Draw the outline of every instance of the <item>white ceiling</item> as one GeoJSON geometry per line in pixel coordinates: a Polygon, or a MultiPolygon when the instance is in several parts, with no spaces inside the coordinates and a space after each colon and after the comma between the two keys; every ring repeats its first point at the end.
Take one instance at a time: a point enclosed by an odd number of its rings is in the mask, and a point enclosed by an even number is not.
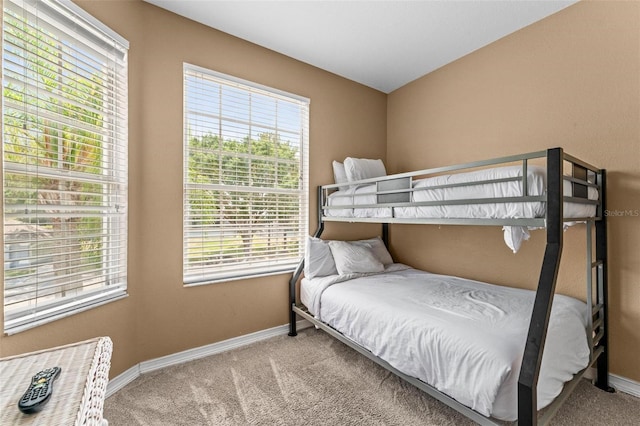
{"type": "Polygon", "coordinates": [[[573,4],[578,0],[510,0],[494,1],[484,0],[462,1],[455,0],[405,1],[313,1],[309,0],[281,1],[144,0],[150,3],[209,26],[384,92],[388,93],[442,66],[573,4]]]}

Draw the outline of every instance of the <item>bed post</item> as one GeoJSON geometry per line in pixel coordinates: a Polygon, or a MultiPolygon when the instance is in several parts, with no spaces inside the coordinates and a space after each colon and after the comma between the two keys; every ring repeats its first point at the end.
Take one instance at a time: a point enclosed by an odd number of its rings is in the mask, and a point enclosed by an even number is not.
{"type": "MultiPolygon", "coordinates": [[[[288,336],[297,336],[296,323],[296,314],[293,308],[296,304],[296,284],[303,271],[305,260],[303,256],[295,270],[289,282],[289,290],[290,328],[288,336]]],[[[324,229],[324,223],[322,220],[322,208],[323,204],[322,195],[322,187],[318,185],[317,192],[317,228],[314,237],[320,237],[324,229]]]]}
{"type": "Polygon", "coordinates": [[[562,250],[563,240],[563,151],[560,147],[547,150],[547,214],[546,219],[547,241],[526,342],[523,357],[518,383],[518,425],[530,425],[537,424],[537,384],[556,283],[562,250]]]}
{"type": "Polygon", "coordinates": [[[598,287],[596,304],[602,304],[602,310],[601,315],[603,320],[602,325],[603,334],[597,345],[604,348],[597,361],[597,371],[596,386],[599,388],[608,392],[613,392],[616,390],[609,386],[608,375],[609,375],[608,366],[608,268],[608,258],[607,225],[606,220],[607,216],[606,207],[606,170],[601,170],[597,177],[601,192],[600,195],[600,220],[595,222],[596,236],[596,261],[600,263],[600,269],[597,280],[598,287]]]}
{"type": "Polygon", "coordinates": [[[389,249],[389,228],[388,223],[382,223],[382,239],[387,249],[389,249]]]}

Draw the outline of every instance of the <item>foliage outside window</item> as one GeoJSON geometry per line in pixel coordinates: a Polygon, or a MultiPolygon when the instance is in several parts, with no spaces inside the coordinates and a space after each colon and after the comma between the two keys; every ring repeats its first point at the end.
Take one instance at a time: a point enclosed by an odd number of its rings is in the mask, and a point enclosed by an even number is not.
{"type": "Polygon", "coordinates": [[[308,100],[191,65],[184,64],[184,181],[183,268],[185,285],[292,271],[304,252],[304,239],[308,232],[308,177],[308,100]]]}
{"type": "Polygon", "coordinates": [[[86,309],[124,295],[126,291],[127,203],[127,55],[128,43],[71,2],[63,1],[5,0],[3,4],[3,107],[4,326],[5,332],[15,332],[86,309]]]}

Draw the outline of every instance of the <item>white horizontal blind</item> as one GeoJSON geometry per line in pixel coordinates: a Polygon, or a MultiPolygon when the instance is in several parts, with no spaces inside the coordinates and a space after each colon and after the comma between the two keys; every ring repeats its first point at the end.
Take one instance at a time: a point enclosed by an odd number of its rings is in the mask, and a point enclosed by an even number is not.
{"type": "Polygon", "coordinates": [[[308,124],[309,100],[190,65],[184,64],[184,171],[183,278],[185,284],[212,282],[293,270],[304,253],[304,239],[308,232],[308,124]]]}
{"type": "Polygon", "coordinates": [[[127,281],[127,42],[69,1],[4,0],[3,5],[3,133],[4,298],[5,332],[16,332],[90,307],[125,294],[127,281]]]}

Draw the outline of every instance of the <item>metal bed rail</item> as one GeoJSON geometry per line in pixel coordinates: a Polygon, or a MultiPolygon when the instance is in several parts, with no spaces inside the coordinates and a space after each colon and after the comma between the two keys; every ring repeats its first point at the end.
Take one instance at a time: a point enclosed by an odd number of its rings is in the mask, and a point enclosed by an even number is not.
{"type": "MultiPolygon", "coordinates": [[[[397,217],[395,209],[403,207],[431,207],[467,205],[519,203],[546,203],[548,194],[530,195],[529,190],[529,161],[536,159],[548,159],[546,150],[444,167],[434,168],[367,179],[341,184],[321,185],[318,201],[322,208],[319,212],[323,221],[351,222],[400,223],[466,225],[516,225],[534,227],[545,227],[544,218],[444,218],[422,217],[397,217]],[[520,182],[521,196],[454,199],[431,201],[415,201],[411,199],[414,192],[505,183],[520,182]],[[436,176],[446,172],[463,172],[490,166],[499,166],[512,165],[520,162],[521,175],[509,177],[433,185],[418,188],[414,187],[415,179],[436,176]],[[331,211],[350,211],[354,209],[390,209],[391,214],[387,216],[360,217],[327,214],[331,211]],[[345,186],[356,189],[375,185],[375,191],[360,193],[353,191],[338,191],[345,186]],[[332,199],[351,199],[351,203],[346,203],[330,205],[330,194],[332,199]],[[355,200],[374,196],[376,203],[356,203],[355,200]]],[[[571,183],[573,195],[562,197],[565,202],[582,204],[599,205],[599,199],[589,199],[589,188],[600,188],[595,180],[599,169],[564,153],[562,160],[572,166],[572,175],[563,174],[563,181],[571,183]]],[[[584,221],[584,218],[564,218],[566,222],[584,221]]]]}

